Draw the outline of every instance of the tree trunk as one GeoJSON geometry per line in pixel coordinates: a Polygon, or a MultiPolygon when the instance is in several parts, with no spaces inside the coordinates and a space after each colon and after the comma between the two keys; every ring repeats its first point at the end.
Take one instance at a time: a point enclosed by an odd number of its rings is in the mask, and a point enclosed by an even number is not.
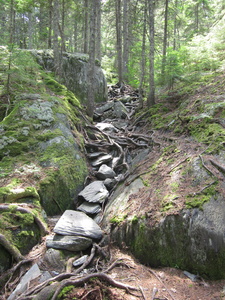
{"type": "Polygon", "coordinates": [[[123,68],[122,73],[123,71],[123,79],[124,77],[125,81],[128,81],[128,66],[129,48],[129,43],[128,30],[128,26],[129,20],[128,22],[129,16],[129,0],[123,0],[123,68]]]}
{"type": "Polygon", "coordinates": [[[61,52],[66,51],[65,40],[65,0],[62,0],[62,18],[61,33],[61,52]]]}
{"type": "Polygon", "coordinates": [[[9,30],[10,34],[9,39],[9,44],[11,48],[13,43],[14,43],[15,27],[15,13],[14,4],[14,0],[11,0],[10,3],[10,12],[9,27],[10,27],[9,30]]]}
{"type": "Polygon", "coordinates": [[[146,37],[147,29],[146,31],[147,15],[147,0],[145,0],[144,15],[143,31],[142,44],[141,64],[140,84],[139,85],[139,108],[143,108],[143,86],[145,74],[146,56],[146,37]]]}
{"type": "Polygon", "coordinates": [[[49,14],[48,27],[49,27],[48,32],[48,48],[51,49],[52,47],[52,25],[53,9],[53,0],[49,0],[48,2],[49,6],[49,11],[48,16],[49,14]]]}
{"type": "Polygon", "coordinates": [[[97,16],[96,31],[97,35],[96,40],[96,57],[101,63],[101,1],[97,1],[97,6],[96,10],[97,16]]]}
{"type": "Polygon", "coordinates": [[[87,109],[87,113],[90,118],[93,118],[94,108],[95,99],[94,88],[94,77],[95,63],[96,43],[95,45],[96,33],[97,13],[96,11],[98,4],[97,2],[101,0],[90,0],[91,7],[90,14],[90,32],[89,53],[89,60],[88,81],[88,98],[87,109]]]}
{"type": "Polygon", "coordinates": [[[121,85],[123,81],[122,68],[122,47],[122,38],[121,31],[122,33],[121,15],[121,0],[117,0],[115,1],[116,5],[116,39],[117,57],[117,64],[118,72],[119,84],[121,85]]]}
{"type": "MultiPolygon", "coordinates": [[[[84,53],[88,53],[88,44],[89,28],[88,24],[89,16],[89,0],[85,0],[84,1],[84,47],[83,49],[84,53]]],[[[93,0],[90,0],[91,1],[93,0]]]]}
{"type": "Polygon", "coordinates": [[[149,86],[149,94],[147,99],[147,103],[148,107],[150,107],[155,104],[155,90],[154,71],[154,0],[149,0],[149,28],[150,44],[150,48],[149,59],[150,63],[149,86]]]}
{"type": "Polygon", "coordinates": [[[177,32],[177,12],[178,0],[175,0],[174,9],[174,15],[173,20],[174,18],[173,33],[173,50],[176,50],[177,48],[176,42],[177,38],[176,34],[177,32]]]}
{"type": "Polygon", "coordinates": [[[168,19],[168,4],[169,0],[165,0],[165,6],[164,23],[164,33],[163,44],[163,48],[162,65],[161,75],[162,79],[162,84],[166,83],[165,82],[165,73],[166,61],[167,45],[167,35],[168,19]]]}
{"type": "Polygon", "coordinates": [[[59,18],[59,0],[54,0],[53,9],[53,29],[54,33],[53,44],[54,62],[55,72],[58,74],[62,73],[61,72],[60,52],[59,40],[58,39],[60,35],[59,32],[59,22],[58,24],[59,18]]]}

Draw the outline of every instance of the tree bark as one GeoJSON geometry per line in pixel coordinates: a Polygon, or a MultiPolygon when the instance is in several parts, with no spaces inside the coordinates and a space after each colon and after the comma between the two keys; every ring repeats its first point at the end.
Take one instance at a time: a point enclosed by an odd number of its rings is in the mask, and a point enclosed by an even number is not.
{"type": "Polygon", "coordinates": [[[150,46],[149,59],[150,63],[149,78],[149,94],[147,99],[147,103],[148,107],[150,107],[155,104],[155,90],[154,71],[154,53],[155,49],[154,42],[154,0],[149,0],[149,28],[150,42],[150,46]]]}
{"type": "MultiPolygon", "coordinates": [[[[85,0],[84,1],[84,47],[83,49],[84,53],[88,53],[88,46],[89,28],[88,24],[89,16],[89,0],[85,0]]],[[[90,0],[91,1],[93,0],[90,0]]]]}
{"type": "Polygon", "coordinates": [[[96,24],[97,20],[96,19],[97,15],[96,14],[96,10],[98,3],[96,3],[100,0],[90,0],[91,9],[90,18],[90,32],[89,53],[89,60],[88,81],[88,95],[87,112],[88,116],[92,119],[93,118],[94,108],[95,99],[94,90],[94,77],[95,65],[96,49],[96,45],[95,41],[96,37],[96,24]]]}
{"type": "Polygon", "coordinates": [[[115,1],[116,9],[116,39],[117,57],[117,64],[118,72],[119,84],[121,85],[123,81],[122,68],[122,38],[121,34],[122,30],[121,17],[121,0],[117,0],[115,1]]]}
{"type": "Polygon", "coordinates": [[[146,56],[146,36],[147,30],[146,26],[147,20],[147,0],[145,0],[144,7],[144,21],[143,28],[142,45],[141,63],[140,85],[139,83],[139,108],[143,108],[143,86],[145,74],[146,56]]]}
{"type": "Polygon", "coordinates": [[[96,41],[96,57],[99,61],[100,63],[101,61],[101,1],[97,1],[96,14],[97,12],[96,29],[97,36],[96,41]]]}
{"type": "Polygon", "coordinates": [[[49,9],[48,12],[49,19],[48,22],[48,28],[49,26],[48,33],[48,48],[51,49],[52,47],[52,25],[53,9],[53,0],[49,0],[48,3],[49,7],[47,8],[49,9]]]}
{"type": "Polygon", "coordinates": [[[59,30],[59,22],[58,24],[59,18],[59,0],[54,0],[53,9],[53,29],[54,33],[53,44],[54,62],[55,72],[58,74],[60,74],[61,70],[60,53],[60,48],[59,41],[58,39],[60,35],[59,30]]]}
{"type": "Polygon", "coordinates": [[[129,20],[128,22],[129,16],[129,0],[123,0],[123,68],[122,73],[123,71],[123,77],[125,81],[128,81],[128,66],[129,48],[129,43],[128,30],[128,26],[129,20]]]}
{"type": "Polygon", "coordinates": [[[161,75],[162,79],[162,84],[166,83],[165,82],[165,72],[166,62],[167,46],[167,35],[168,19],[168,4],[169,0],[165,0],[165,6],[164,23],[164,31],[163,44],[163,48],[162,65],[161,75]]]}

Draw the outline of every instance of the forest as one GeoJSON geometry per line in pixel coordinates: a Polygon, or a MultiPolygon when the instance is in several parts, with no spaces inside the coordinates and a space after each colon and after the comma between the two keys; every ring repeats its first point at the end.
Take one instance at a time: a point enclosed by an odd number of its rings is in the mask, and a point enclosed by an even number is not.
{"type": "Polygon", "coordinates": [[[225,173],[225,0],[0,0],[1,7],[0,14],[0,299],[15,300],[43,299],[124,300],[218,300],[225,299],[225,239],[224,235],[225,199],[224,177],[225,173]]]}
{"type": "Polygon", "coordinates": [[[110,1],[91,1],[87,0],[81,1],[59,0],[52,1],[14,0],[1,1],[0,17],[0,45],[8,45],[10,52],[17,48],[24,49],[54,49],[56,69],[60,73],[60,55],[64,52],[77,52],[89,54],[92,61],[98,59],[106,73],[108,83],[113,82],[126,83],[139,89],[140,96],[145,95],[149,107],[155,103],[155,94],[164,89],[172,89],[175,83],[184,80],[189,82],[197,79],[201,72],[208,72],[216,70],[221,65],[224,38],[223,33],[224,0],[199,0],[181,1],[177,0],[153,1],[116,0],[110,1]],[[216,31],[210,30],[217,25],[216,31]]]}

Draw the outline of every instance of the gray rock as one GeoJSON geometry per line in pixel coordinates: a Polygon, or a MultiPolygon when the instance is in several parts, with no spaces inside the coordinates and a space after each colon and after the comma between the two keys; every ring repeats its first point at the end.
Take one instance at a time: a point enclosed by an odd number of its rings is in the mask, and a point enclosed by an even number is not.
{"type": "Polygon", "coordinates": [[[104,184],[108,190],[111,190],[115,185],[118,181],[116,179],[112,178],[107,178],[104,180],[104,184]]]}
{"type": "Polygon", "coordinates": [[[87,154],[88,158],[93,159],[103,155],[105,155],[105,153],[103,152],[95,152],[87,154]]]}
{"type": "Polygon", "coordinates": [[[101,229],[95,222],[95,221],[82,212],[79,212],[71,210],[66,210],[59,220],[54,228],[54,232],[63,235],[75,235],[89,237],[93,239],[100,239],[103,235],[103,233],[101,229]]]}
{"type": "Polygon", "coordinates": [[[87,214],[96,214],[100,212],[101,210],[101,206],[98,204],[94,203],[90,203],[85,201],[85,202],[80,205],[77,209],[79,211],[81,211],[87,214]]]}
{"type": "Polygon", "coordinates": [[[94,167],[99,166],[112,160],[112,156],[110,154],[106,154],[106,155],[101,156],[92,162],[91,165],[94,167]]]}
{"type": "Polygon", "coordinates": [[[80,266],[87,260],[88,256],[89,255],[83,255],[83,256],[78,259],[77,259],[73,262],[73,266],[76,267],[80,266]]]}
{"type": "Polygon", "coordinates": [[[117,130],[113,125],[109,123],[105,123],[101,122],[102,123],[97,123],[95,126],[102,131],[109,133],[113,133],[114,131],[114,133],[118,132],[118,128],[117,130]]]}
{"type": "MultiPolygon", "coordinates": [[[[62,80],[66,87],[70,90],[75,93],[77,98],[83,103],[87,103],[88,95],[88,86],[87,82],[89,61],[88,55],[79,53],[64,53],[61,61],[63,70],[62,75],[62,80]]],[[[97,102],[104,102],[108,99],[107,92],[107,85],[105,77],[103,72],[96,59],[94,71],[93,93],[97,102]]],[[[36,57],[38,61],[44,68],[48,70],[53,71],[54,67],[54,59],[52,50],[32,50],[31,53],[36,57]]]]}
{"type": "Polygon", "coordinates": [[[108,167],[108,166],[104,164],[102,165],[101,166],[96,174],[96,177],[103,180],[107,178],[114,178],[116,175],[112,168],[108,167]]]}
{"type": "Polygon", "coordinates": [[[106,199],[108,197],[109,193],[106,188],[103,182],[101,181],[95,181],[85,187],[78,195],[78,198],[85,200],[88,202],[99,203],[103,203],[106,199]]]}
{"type": "Polygon", "coordinates": [[[46,246],[49,248],[59,249],[73,251],[80,251],[85,250],[92,244],[92,240],[89,238],[84,237],[80,236],[68,236],[60,235],[56,234],[55,236],[51,236],[47,238],[46,242],[46,246]]]}
{"type": "Polygon", "coordinates": [[[47,269],[52,270],[59,272],[61,272],[64,270],[65,266],[65,262],[62,258],[61,251],[56,249],[51,248],[47,250],[43,258],[40,262],[40,268],[45,270],[47,265],[47,269]]]}
{"type": "Polygon", "coordinates": [[[113,109],[114,103],[113,101],[110,102],[105,103],[107,104],[101,105],[101,106],[96,108],[96,112],[99,114],[101,114],[105,112],[106,111],[110,110],[112,107],[113,109]]]}
{"type": "Polygon", "coordinates": [[[18,284],[16,288],[11,294],[8,298],[8,300],[12,300],[17,299],[19,295],[25,291],[29,286],[30,281],[40,276],[41,274],[41,272],[37,264],[34,264],[25,274],[21,279],[19,284],[18,284]]]}
{"type": "Polygon", "coordinates": [[[114,113],[116,117],[124,119],[127,117],[128,111],[124,104],[122,102],[118,101],[114,103],[114,113]]]}

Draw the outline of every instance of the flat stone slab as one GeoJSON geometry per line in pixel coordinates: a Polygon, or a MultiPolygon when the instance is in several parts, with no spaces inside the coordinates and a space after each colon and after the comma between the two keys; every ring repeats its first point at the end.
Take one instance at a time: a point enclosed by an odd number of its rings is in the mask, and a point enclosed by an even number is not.
{"type": "Polygon", "coordinates": [[[79,211],[81,211],[87,214],[94,215],[92,214],[96,214],[100,212],[101,212],[101,207],[100,205],[96,203],[93,203],[87,202],[86,201],[80,205],[77,209],[79,211]]]}
{"type": "Polygon", "coordinates": [[[118,132],[118,128],[117,130],[113,125],[109,123],[105,123],[101,122],[102,123],[97,123],[95,126],[102,131],[110,133],[114,133],[113,132],[115,133],[118,132]]]}
{"type": "Polygon", "coordinates": [[[99,166],[108,162],[112,160],[112,156],[109,154],[107,154],[99,157],[90,164],[94,167],[99,166]]]}
{"type": "Polygon", "coordinates": [[[58,234],[65,235],[71,235],[88,237],[94,239],[101,239],[103,235],[101,228],[97,225],[95,221],[86,215],[85,213],[71,210],[66,210],[61,217],[55,226],[53,231],[58,234]]]}
{"type": "Polygon", "coordinates": [[[96,174],[96,177],[100,179],[105,180],[107,178],[114,178],[116,175],[112,168],[111,168],[108,166],[104,164],[103,165],[102,164],[96,174]]]}
{"type": "Polygon", "coordinates": [[[95,181],[85,187],[78,195],[78,199],[79,198],[88,202],[97,203],[103,203],[109,195],[109,193],[104,184],[102,181],[95,181]]]}
{"type": "Polygon", "coordinates": [[[92,243],[92,239],[86,237],[80,236],[71,236],[60,235],[56,234],[55,236],[51,236],[47,238],[46,242],[46,246],[49,248],[59,249],[73,251],[80,251],[85,250],[89,247],[90,247],[92,243]]]}

